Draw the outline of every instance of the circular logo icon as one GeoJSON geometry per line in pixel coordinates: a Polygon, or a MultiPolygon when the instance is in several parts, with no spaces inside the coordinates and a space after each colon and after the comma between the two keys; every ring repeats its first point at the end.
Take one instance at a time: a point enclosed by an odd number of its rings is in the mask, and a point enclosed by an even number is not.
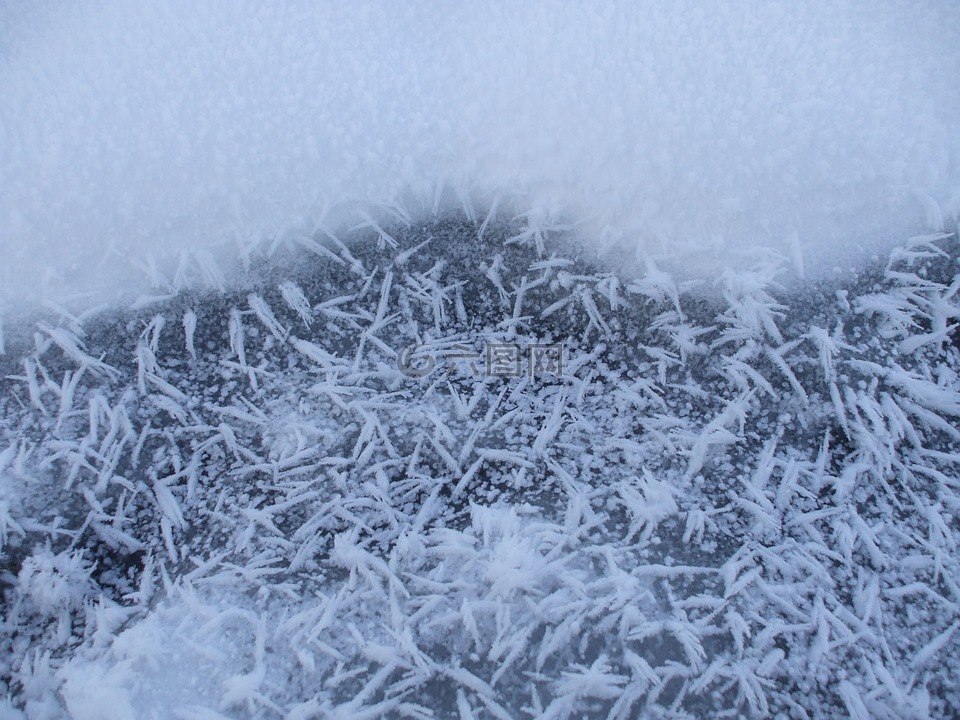
{"type": "Polygon", "coordinates": [[[407,377],[420,378],[424,377],[432,372],[436,365],[436,361],[434,357],[428,353],[422,346],[416,345],[412,345],[404,348],[397,354],[397,366],[401,373],[407,377]]]}

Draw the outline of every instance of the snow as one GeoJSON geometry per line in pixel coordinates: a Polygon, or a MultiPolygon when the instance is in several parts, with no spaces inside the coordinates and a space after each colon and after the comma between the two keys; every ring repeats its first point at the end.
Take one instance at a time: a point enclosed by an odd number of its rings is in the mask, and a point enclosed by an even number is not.
{"type": "Polygon", "coordinates": [[[448,214],[427,222],[363,227],[324,255],[302,247],[281,258],[252,257],[249,271],[226,288],[173,292],[167,300],[113,307],[80,320],[52,306],[12,332],[2,364],[3,613],[1,678],[15,711],[28,718],[145,717],[566,717],[836,715],[925,718],[948,715],[960,705],[954,668],[958,659],[957,481],[960,356],[952,330],[941,341],[914,342],[960,318],[956,295],[960,246],[952,233],[912,239],[848,281],[783,287],[792,261],[767,254],[748,269],[726,272],[707,294],[652,264],[636,278],[565,253],[578,250],[575,234],[530,233],[524,223],[482,222],[448,214]],[[440,352],[507,340],[522,345],[559,341],[567,355],[562,373],[496,378],[440,352]],[[438,354],[423,374],[404,374],[399,349],[413,345],[438,354]]]}
{"type": "Polygon", "coordinates": [[[335,232],[359,225],[380,228],[392,218],[429,215],[436,208],[461,207],[469,218],[523,213],[535,230],[556,223],[576,226],[589,246],[631,257],[655,253],[691,274],[713,276],[717,264],[737,264],[748,250],[770,246],[790,255],[797,270],[828,272],[847,258],[882,252],[923,229],[950,230],[960,206],[960,16],[951,3],[847,0],[827,5],[780,2],[727,7],[707,2],[585,4],[488,2],[438,11],[431,3],[287,3],[281,9],[248,2],[130,4],[118,0],[72,3],[49,0],[27,5],[7,2],[0,11],[0,283],[6,298],[62,298],[156,280],[157,272],[224,287],[217,264],[247,264],[252,253],[283,243],[313,243],[317,229],[335,232]]]}
{"type": "Polygon", "coordinates": [[[0,10],[0,718],[626,717],[947,717],[960,710],[960,481],[960,226],[960,13],[944,2],[706,4],[487,3],[439,11],[429,4],[85,3],[50,0],[0,10]],[[534,351],[559,347],[562,366],[537,365],[534,351]],[[522,370],[497,374],[496,350],[522,370]]]}

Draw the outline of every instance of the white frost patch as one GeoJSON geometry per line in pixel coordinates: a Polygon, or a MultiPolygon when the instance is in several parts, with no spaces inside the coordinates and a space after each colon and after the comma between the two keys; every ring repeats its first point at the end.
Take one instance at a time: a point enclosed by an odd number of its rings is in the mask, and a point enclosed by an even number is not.
{"type": "Polygon", "coordinates": [[[223,287],[213,259],[246,262],[255,247],[316,244],[318,233],[359,223],[382,228],[381,216],[399,217],[453,202],[481,221],[486,208],[528,213],[538,224],[558,215],[577,223],[591,244],[684,255],[687,271],[711,275],[717,258],[731,262],[746,249],[769,245],[790,254],[797,268],[827,268],[840,255],[887,244],[924,227],[950,231],[960,196],[960,17],[956,4],[938,0],[730,5],[707,2],[586,4],[490,2],[439,11],[430,3],[285,4],[168,2],[157,5],[100,0],[88,3],[6,3],[0,13],[0,285],[11,296],[41,296],[159,279],[165,272],[223,287]]]}
{"type": "Polygon", "coordinates": [[[0,696],[10,694],[4,714],[29,718],[414,717],[749,716],[919,718],[950,716],[960,704],[958,489],[960,386],[958,241],[954,233],[913,238],[853,281],[786,290],[778,283],[788,259],[767,254],[749,270],[724,272],[708,298],[652,262],[639,280],[542,251],[543,236],[523,225],[489,224],[481,245],[476,222],[446,215],[428,224],[376,224],[353,245],[274,264],[256,257],[249,276],[223,293],[194,291],[77,318],[54,304],[32,318],[33,337],[18,332],[0,362],[0,696]],[[469,368],[506,339],[528,348],[563,343],[563,368],[530,367],[519,376],[469,368]],[[411,347],[440,361],[424,374],[411,373],[402,356],[411,347]]]}
{"type": "MultiPolygon", "coordinates": [[[[350,684],[360,672],[368,686],[402,670],[425,682],[430,676],[451,677],[482,704],[499,708],[496,696],[515,681],[504,676],[533,649],[534,631],[543,623],[561,625],[556,637],[540,649],[536,667],[543,669],[571,638],[590,635],[588,597],[602,599],[616,612],[618,606],[635,604],[651,617],[664,612],[647,589],[648,582],[624,575],[616,586],[603,573],[614,564],[614,548],[588,547],[566,535],[563,527],[540,519],[538,508],[521,505],[513,507],[472,507],[472,525],[463,531],[437,530],[425,535],[404,535],[386,561],[365,550],[349,534],[337,538],[332,558],[349,576],[312,597],[274,601],[253,600],[248,588],[228,571],[210,573],[194,587],[188,581],[124,630],[103,632],[105,639],[66,661],[57,674],[66,708],[75,720],[99,718],[200,718],[254,714],[261,708],[277,710],[295,699],[296,688],[310,688],[307,697],[326,688],[328,699],[321,704],[348,714],[366,709],[378,688],[354,694],[350,684]],[[494,667],[488,684],[460,665],[494,667]],[[454,652],[451,670],[435,653],[454,652]],[[601,572],[592,565],[591,556],[605,557],[601,572]],[[387,671],[376,681],[376,670],[387,671]]],[[[583,695],[576,684],[596,681],[567,674],[559,686],[561,694],[583,695]]],[[[384,688],[379,708],[389,707],[391,691],[384,688]]],[[[433,699],[441,707],[453,705],[452,695],[433,699]]],[[[302,712],[312,703],[295,703],[288,710],[302,712]]]]}

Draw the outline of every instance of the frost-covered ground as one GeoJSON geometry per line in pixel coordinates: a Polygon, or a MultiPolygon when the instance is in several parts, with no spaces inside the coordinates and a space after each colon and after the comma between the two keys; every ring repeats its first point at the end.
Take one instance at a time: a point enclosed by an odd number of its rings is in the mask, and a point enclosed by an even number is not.
{"type": "Polygon", "coordinates": [[[654,264],[629,278],[598,265],[561,234],[504,219],[482,224],[453,215],[359,231],[343,242],[317,234],[311,246],[254,258],[247,273],[223,279],[202,262],[185,269],[222,286],[154,295],[79,317],[49,307],[8,328],[3,366],[0,459],[4,595],[0,669],[12,717],[149,717],[638,717],[763,716],[946,717],[960,709],[960,568],[958,564],[960,357],[954,328],[960,313],[958,239],[950,233],[913,238],[883,261],[841,281],[782,287],[789,263],[774,252],[757,255],[753,267],[704,283],[678,283],[654,264]],[[490,343],[563,345],[563,367],[521,367],[523,378],[491,375],[482,354],[490,343]]]}
{"type": "Polygon", "coordinates": [[[832,3],[486,1],[442,8],[434,2],[0,1],[0,720],[78,718],[647,717],[934,718],[960,715],[959,422],[960,8],[942,0],[840,0],[832,3]]]}

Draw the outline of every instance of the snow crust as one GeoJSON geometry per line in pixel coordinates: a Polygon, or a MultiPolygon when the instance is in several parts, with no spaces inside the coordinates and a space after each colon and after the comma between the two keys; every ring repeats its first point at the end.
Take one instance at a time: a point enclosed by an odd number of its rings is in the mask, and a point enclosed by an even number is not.
{"type": "Polygon", "coordinates": [[[144,282],[151,266],[199,249],[233,263],[282,234],[313,233],[321,220],[334,231],[398,205],[413,214],[452,204],[483,212],[493,205],[576,224],[589,247],[672,256],[688,274],[714,275],[716,266],[736,263],[744,250],[768,245],[803,259],[809,272],[889,247],[921,229],[950,229],[960,187],[960,15],[955,4],[935,0],[819,3],[637,3],[485,2],[441,9],[432,3],[184,3],[95,2],[3,3],[0,19],[0,281],[3,296],[35,299],[144,282]]]}

